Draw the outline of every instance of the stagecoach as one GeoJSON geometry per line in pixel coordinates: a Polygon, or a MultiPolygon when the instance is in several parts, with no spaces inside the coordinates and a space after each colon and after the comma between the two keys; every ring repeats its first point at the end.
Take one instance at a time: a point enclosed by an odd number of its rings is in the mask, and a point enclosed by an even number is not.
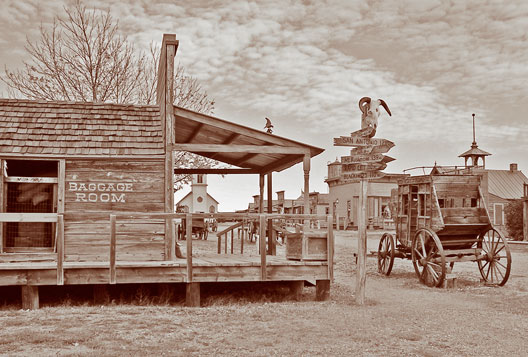
{"type": "Polygon", "coordinates": [[[395,236],[391,233],[384,233],[380,239],[377,255],[379,273],[390,275],[395,257],[412,260],[416,274],[422,283],[431,287],[440,287],[457,262],[476,262],[483,280],[487,284],[502,286],[508,281],[511,268],[511,256],[507,243],[500,233],[492,225],[482,188],[484,180],[481,175],[463,173],[454,171],[448,174],[441,174],[435,169],[431,175],[409,176],[399,181],[397,189],[391,191],[391,209],[395,223],[395,236]]]}

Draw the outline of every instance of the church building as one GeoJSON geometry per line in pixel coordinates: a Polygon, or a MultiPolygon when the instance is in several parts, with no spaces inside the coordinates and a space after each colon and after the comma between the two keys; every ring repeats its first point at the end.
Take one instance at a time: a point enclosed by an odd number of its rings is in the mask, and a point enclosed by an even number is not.
{"type": "Polygon", "coordinates": [[[207,192],[207,176],[204,174],[194,174],[192,177],[191,191],[178,202],[176,208],[177,212],[204,213],[218,213],[218,201],[209,194],[207,192]]]}

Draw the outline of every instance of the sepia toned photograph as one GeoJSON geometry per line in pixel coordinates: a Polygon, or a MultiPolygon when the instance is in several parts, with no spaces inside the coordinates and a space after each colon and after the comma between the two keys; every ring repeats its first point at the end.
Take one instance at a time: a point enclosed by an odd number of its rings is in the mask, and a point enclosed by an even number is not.
{"type": "Polygon", "coordinates": [[[338,0],[334,1],[288,0],[179,1],[175,0],[0,0],[0,356],[525,356],[528,349],[528,143],[528,65],[528,2],[500,0],[338,0]]]}

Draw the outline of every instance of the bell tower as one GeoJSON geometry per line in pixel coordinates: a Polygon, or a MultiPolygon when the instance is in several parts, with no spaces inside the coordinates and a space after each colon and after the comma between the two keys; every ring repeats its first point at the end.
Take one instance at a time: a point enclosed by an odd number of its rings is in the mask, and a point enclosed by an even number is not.
{"type": "Polygon", "coordinates": [[[193,174],[191,187],[193,200],[193,213],[203,212],[202,213],[208,212],[207,207],[207,176],[204,174],[193,174]]]}
{"type": "Polygon", "coordinates": [[[473,120],[473,141],[469,150],[459,155],[459,157],[463,157],[465,161],[465,168],[480,168],[485,169],[485,157],[491,155],[491,154],[483,150],[479,149],[476,142],[475,127],[475,114],[472,114],[473,120]],[[479,165],[479,160],[481,162],[479,165]]]}

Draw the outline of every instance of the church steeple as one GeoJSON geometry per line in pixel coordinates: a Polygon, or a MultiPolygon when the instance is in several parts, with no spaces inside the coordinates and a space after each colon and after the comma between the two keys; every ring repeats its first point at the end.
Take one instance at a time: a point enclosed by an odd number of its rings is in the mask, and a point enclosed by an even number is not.
{"type": "Polygon", "coordinates": [[[471,167],[478,167],[485,168],[485,157],[491,155],[491,154],[483,150],[479,149],[476,141],[475,128],[475,114],[472,114],[473,120],[473,141],[469,150],[459,155],[459,157],[463,157],[465,161],[466,168],[471,167]],[[471,162],[468,166],[468,162],[471,158],[471,162]],[[479,164],[479,159],[481,159],[481,164],[479,164]]]}

